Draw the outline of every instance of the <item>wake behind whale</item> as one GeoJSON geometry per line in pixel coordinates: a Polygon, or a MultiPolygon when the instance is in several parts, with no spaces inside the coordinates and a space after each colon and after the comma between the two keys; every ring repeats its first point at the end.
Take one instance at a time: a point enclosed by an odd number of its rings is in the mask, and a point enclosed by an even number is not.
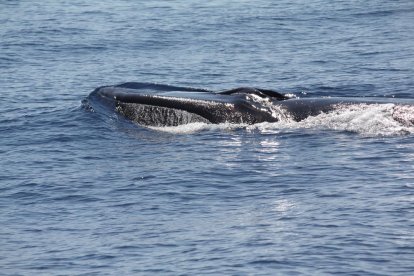
{"type": "Polygon", "coordinates": [[[205,89],[172,86],[160,84],[142,83],[134,82],[111,86],[105,86],[97,88],[85,99],[84,104],[95,110],[101,110],[105,112],[115,112],[125,118],[137,124],[159,130],[174,132],[189,132],[207,128],[225,128],[244,127],[248,129],[297,128],[321,128],[350,131],[372,135],[387,135],[411,133],[414,126],[414,99],[376,98],[320,97],[299,98],[288,96],[272,90],[245,87],[221,91],[213,91],[205,89]]]}

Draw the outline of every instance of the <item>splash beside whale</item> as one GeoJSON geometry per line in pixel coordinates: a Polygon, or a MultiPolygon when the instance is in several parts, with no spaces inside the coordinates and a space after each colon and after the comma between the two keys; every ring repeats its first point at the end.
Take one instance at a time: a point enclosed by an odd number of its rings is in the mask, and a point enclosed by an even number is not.
{"type": "Polygon", "coordinates": [[[131,82],[117,85],[98,87],[86,99],[94,105],[98,103],[119,113],[129,120],[144,126],[174,126],[197,122],[217,124],[223,123],[246,124],[253,124],[265,122],[277,122],[283,120],[301,121],[309,117],[334,112],[339,109],[350,108],[354,106],[369,106],[375,104],[393,104],[392,118],[405,126],[414,126],[414,100],[408,99],[380,98],[349,98],[345,97],[319,98],[293,98],[272,90],[246,87],[216,92],[204,89],[180,87],[158,84],[131,82]]]}

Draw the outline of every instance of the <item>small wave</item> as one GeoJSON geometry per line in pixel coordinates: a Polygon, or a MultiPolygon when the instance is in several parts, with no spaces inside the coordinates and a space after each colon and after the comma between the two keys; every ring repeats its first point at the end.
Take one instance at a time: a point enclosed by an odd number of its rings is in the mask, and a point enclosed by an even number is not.
{"type": "Polygon", "coordinates": [[[413,122],[414,107],[408,106],[401,106],[393,104],[355,104],[357,105],[338,106],[337,110],[327,113],[322,113],[316,116],[311,116],[302,121],[298,122],[287,116],[274,123],[265,122],[252,125],[226,123],[220,124],[198,123],[200,122],[176,126],[162,127],[148,127],[151,129],[176,134],[189,134],[203,131],[232,130],[245,129],[249,131],[269,132],[300,129],[330,130],[352,132],[366,137],[387,136],[405,135],[414,133],[414,127],[411,122],[413,122]]]}
{"type": "Polygon", "coordinates": [[[262,123],[251,126],[251,128],[256,128],[262,131],[266,131],[274,129],[312,129],[329,130],[353,132],[368,137],[404,135],[414,133],[414,127],[411,122],[412,118],[409,114],[413,114],[413,107],[409,106],[400,106],[393,104],[357,104],[339,107],[334,111],[327,113],[322,113],[316,116],[311,116],[302,121],[298,122],[291,120],[281,121],[274,123],[262,123]],[[404,112],[410,109],[409,112],[404,112]]]}

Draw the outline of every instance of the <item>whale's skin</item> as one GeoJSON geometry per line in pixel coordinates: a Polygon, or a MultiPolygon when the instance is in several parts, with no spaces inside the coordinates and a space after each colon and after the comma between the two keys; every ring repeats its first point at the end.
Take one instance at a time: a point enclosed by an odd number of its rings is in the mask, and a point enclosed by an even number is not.
{"type": "Polygon", "coordinates": [[[104,86],[97,88],[90,94],[89,98],[115,110],[129,120],[144,126],[174,126],[188,123],[199,122],[217,124],[221,123],[252,124],[266,122],[276,122],[285,116],[295,121],[300,121],[312,116],[316,116],[322,113],[328,113],[338,108],[358,104],[368,105],[373,104],[387,104],[391,103],[397,106],[410,107],[402,112],[412,112],[407,118],[406,114],[401,115],[401,111],[396,113],[403,117],[394,119],[410,124],[414,124],[414,101],[410,99],[376,98],[321,97],[317,98],[291,98],[272,90],[245,87],[216,92],[210,90],[194,88],[169,86],[168,85],[139,83],[132,82],[111,86],[104,86]]]}

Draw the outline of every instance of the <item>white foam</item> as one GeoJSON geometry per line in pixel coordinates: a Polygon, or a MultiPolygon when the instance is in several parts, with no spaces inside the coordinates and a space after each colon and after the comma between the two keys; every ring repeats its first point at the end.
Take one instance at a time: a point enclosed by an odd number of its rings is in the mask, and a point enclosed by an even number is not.
{"type": "Polygon", "coordinates": [[[253,94],[246,95],[246,99],[251,103],[258,109],[267,113],[271,114],[271,116],[279,121],[285,121],[290,119],[290,115],[284,108],[279,105],[274,105],[272,101],[268,98],[263,98],[259,96],[253,94]]]}
{"type": "Polygon", "coordinates": [[[243,128],[247,127],[247,125],[243,124],[234,124],[228,123],[216,124],[212,124],[200,122],[195,122],[197,123],[191,123],[183,125],[173,126],[157,127],[153,127],[149,126],[148,128],[155,130],[160,131],[176,134],[189,134],[198,132],[202,131],[217,130],[231,130],[243,128]]]}

